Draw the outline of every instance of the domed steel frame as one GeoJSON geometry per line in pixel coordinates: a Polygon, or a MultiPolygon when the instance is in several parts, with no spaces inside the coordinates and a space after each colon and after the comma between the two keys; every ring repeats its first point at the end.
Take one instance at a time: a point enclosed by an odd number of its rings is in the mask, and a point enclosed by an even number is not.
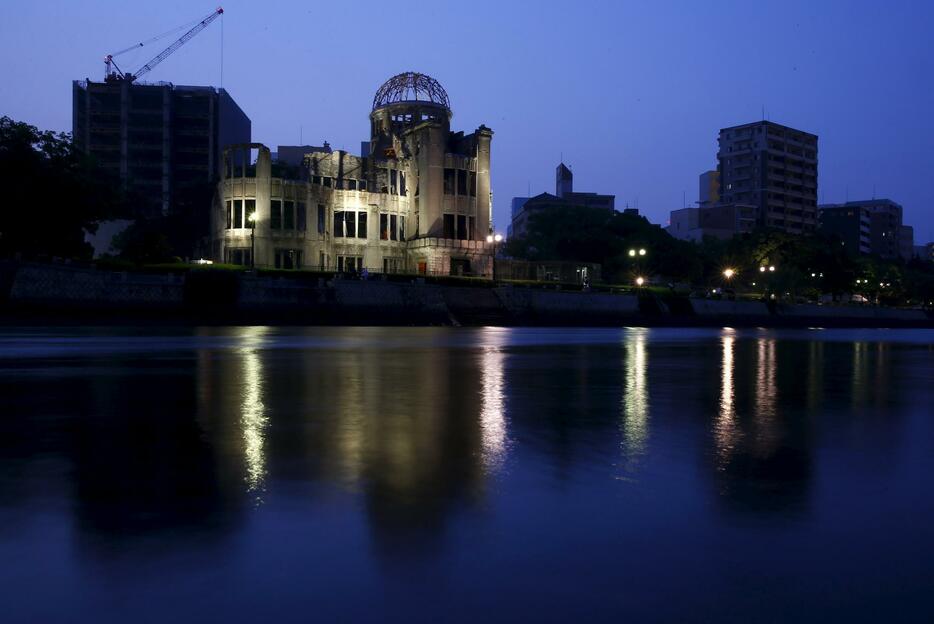
{"type": "Polygon", "coordinates": [[[373,102],[373,110],[392,104],[404,102],[424,102],[436,104],[450,110],[450,103],[447,93],[438,81],[427,75],[415,72],[405,72],[388,79],[376,92],[373,102]]]}

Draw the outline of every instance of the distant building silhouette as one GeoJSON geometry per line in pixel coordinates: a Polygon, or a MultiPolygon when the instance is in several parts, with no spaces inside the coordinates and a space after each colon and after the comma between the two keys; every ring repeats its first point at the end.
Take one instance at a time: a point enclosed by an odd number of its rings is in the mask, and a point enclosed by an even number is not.
{"type": "Polygon", "coordinates": [[[670,235],[681,240],[700,242],[706,237],[721,239],[728,239],[739,233],[752,231],[755,227],[757,210],[755,206],[739,204],[720,204],[719,172],[711,170],[699,175],[699,190],[697,207],[686,207],[670,212],[669,223],[666,229],[670,235]]]}
{"type": "Polygon", "coordinates": [[[604,195],[591,192],[574,192],[573,187],[573,172],[562,161],[556,168],[555,194],[543,193],[530,198],[515,197],[512,201],[512,221],[507,230],[508,237],[521,237],[527,234],[530,215],[537,211],[555,207],[572,210],[576,208],[587,207],[604,208],[610,210],[615,210],[615,195],[604,195]]]}
{"type": "Polygon", "coordinates": [[[820,227],[823,232],[837,236],[851,255],[876,255],[885,259],[910,259],[914,254],[913,228],[903,224],[903,206],[889,199],[870,199],[839,204],[820,205],[820,227]]]}

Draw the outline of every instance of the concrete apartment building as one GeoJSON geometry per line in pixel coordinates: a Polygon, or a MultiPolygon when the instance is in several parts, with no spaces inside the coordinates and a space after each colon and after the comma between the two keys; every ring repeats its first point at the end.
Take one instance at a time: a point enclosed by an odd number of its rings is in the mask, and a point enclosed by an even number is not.
{"type": "Polygon", "coordinates": [[[903,224],[903,206],[889,199],[873,199],[820,206],[820,227],[823,232],[838,236],[849,251],[854,255],[876,255],[884,259],[910,259],[914,253],[913,228],[903,224]]]}
{"type": "Polygon", "coordinates": [[[602,208],[611,211],[615,210],[615,195],[607,195],[590,192],[579,192],[573,190],[573,172],[562,162],[556,167],[555,180],[555,194],[543,193],[530,198],[523,198],[517,197],[512,199],[512,221],[508,228],[508,237],[521,237],[527,234],[530,217],[536,212],[549,208],[556,208],[572,210],[576,208],[602,208]]]}
{"type": "Polygon", "coordinates": [[[722,129],[719,134],[718,162],[720,203],[755,206],[756,212],[756,224],[761,227],[776,228],[792,234],[812,234],[818,226],[817,191],[818,136],[768,121],[760,121],[722,129]]]}
{"type": "Polygon", "coordinates": [[[221,156],[224,145],[251,142],[251,122],[226,90],[202,86],[184,86],[167,83],[147,83],[116,80],[97,82],[73,81],[73,141],[79,149],[95,157],[99,164],[119,178],[125,190],[133,193],[142,204],[141,211],[150,215],[169,213],[178,194],[194,186],[217,181],[221,170],[221,156]]]}
{"type": "Polygon", "coordinates": [[[450,131],[452,112],[447,93],[437,81],[423,74],[409,72],[392,77],[376,92],[369,117],[370,139],[360,156],[328,148],[306,153],[294,179],[276,174],[269,149],[256,143],[233,146],[225,150],[223,174],[212,214],[212,254],[215,261],[286,269],[313,268],[321,270],[491,275],[492,245],[485,241],[492,228],[490,173],[491,130],[482,125],[470,134],[450,131]],[[255,165],[247,153],[257,151],[255,165]]]}

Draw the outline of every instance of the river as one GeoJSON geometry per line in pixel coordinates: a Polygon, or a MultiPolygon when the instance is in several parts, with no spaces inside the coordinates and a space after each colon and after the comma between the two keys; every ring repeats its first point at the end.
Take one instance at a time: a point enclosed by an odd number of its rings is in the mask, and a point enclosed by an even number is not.
{"type": "Polygon", "coordinates": [[[505,621],[931,621],[934,606],[934,330],[298,328],[0,329],[0,620],[5,622],[330,621],[482,622],[505,621]]]}

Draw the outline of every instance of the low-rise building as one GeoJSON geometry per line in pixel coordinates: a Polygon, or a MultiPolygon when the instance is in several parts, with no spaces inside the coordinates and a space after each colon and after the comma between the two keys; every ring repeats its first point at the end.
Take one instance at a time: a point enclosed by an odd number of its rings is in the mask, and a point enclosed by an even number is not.
{"type": "Polygon", "coordinates": [[[602,208],[611,211],[615,210],[615,196],[586,192],[577,192],[573,190],[573,173],[563,162],[556,167],[556,194],[543,193],[530,198],[523,198],[517,197],[512,199],[512,220],[507,233],[511,237],[522,237],[527,234],[530,217],[536,212],[551,208],[570,210],[577,208],[602,208]]]}
{"type": "Polygon", "coordinates": [[[666,229],[670,235],[681,240],[700,242],[706,237],[727,240],[738,234],[752,231],[756,224],[756,211],[755,206],[714,204],[716,205],[692,207],[671,211],[669,224],[666,229]]]}

